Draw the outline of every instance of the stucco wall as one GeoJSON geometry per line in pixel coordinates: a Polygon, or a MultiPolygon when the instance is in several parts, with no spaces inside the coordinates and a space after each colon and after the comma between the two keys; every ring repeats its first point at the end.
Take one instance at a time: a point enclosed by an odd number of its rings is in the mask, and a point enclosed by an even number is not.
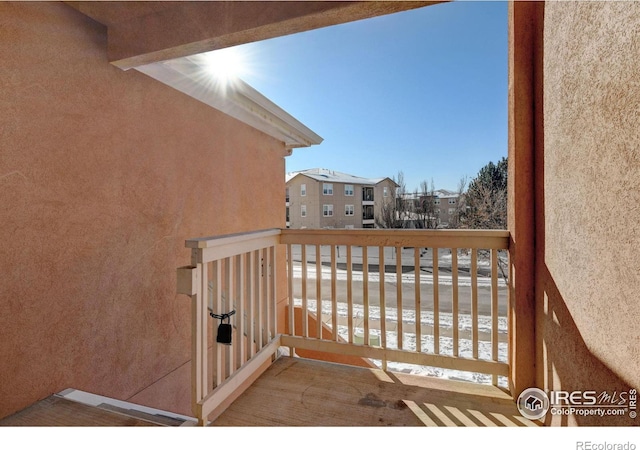
{"type": "MultiPolygon", "coordinates": [[[[640,4],[633,2],[547,2],[544,17],[544,149],[538,156],[537,166],[543,172],[544,202],[537,206],[537,268],[539,313],[537,330],[538,348],[538,383],[548,389],[614,391],[640,387],[640,62],[640,4]]],[[[556,424],[609,425],[638,423],[628,418],[550,417],[546,422],[556,424]]]]}
{"type": "Polygon", "coordinates": [[[189,361],[190,305],[186,297],[175,295],[175,268],[190,263],[190,252],[183,246],[186,238],[283,226],[284,154],[283,144],[133,70],[125,73],[107,63],[105,28],[62,3],[0,3],[0,147],[0,331],[0,418],[67,387],[128,400],[157,381],[170,380],[163,388],[164,396],[148,396],[144,401],[153,406],[189,414],[188,391],[182,379],[165,377],[189,361]]]}

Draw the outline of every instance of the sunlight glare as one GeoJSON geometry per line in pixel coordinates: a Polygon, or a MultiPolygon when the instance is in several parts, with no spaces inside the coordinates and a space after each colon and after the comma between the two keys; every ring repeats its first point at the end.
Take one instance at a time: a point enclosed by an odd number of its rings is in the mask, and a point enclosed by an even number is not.
{"type": "Polygon", "coordinates": [[[246,52],[237,47],[231,47],[201,54],[198,58],[205,70],[219,81],[223,83],[228,83],[234,80],[242,77],[248,75],[250,71],[246,52]]]}

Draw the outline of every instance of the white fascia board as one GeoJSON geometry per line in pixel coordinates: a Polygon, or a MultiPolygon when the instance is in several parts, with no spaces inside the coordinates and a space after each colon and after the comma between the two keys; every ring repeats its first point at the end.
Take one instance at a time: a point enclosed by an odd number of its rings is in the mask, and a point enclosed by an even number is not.
{"type": "Polygon", "coordinates": [[[283,142],[288,149],[304,147],[320,144],[323,139],[303,124],[245,82],[240,79],[236,79],[225,84],[215,83],[203,70],[199,65],[188,58],[179,59],[135,67],[137,70],[155,79],[259,130],[283,142]]]}

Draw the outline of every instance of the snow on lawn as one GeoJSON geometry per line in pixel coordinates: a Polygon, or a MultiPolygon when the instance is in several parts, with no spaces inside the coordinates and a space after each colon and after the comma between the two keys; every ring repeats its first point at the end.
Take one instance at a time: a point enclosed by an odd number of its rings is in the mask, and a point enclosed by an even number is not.
{"type": "MultiPolygon", "coordinates": [[[[461,380],[487,384],[492,384],[492,375],[393,362],[388,362],[387,366],[388,370],[420,375],[425,375],[456,380],[461,380]]],[[[354,329],[356,336],[361,336],[365,333],[362,325],[364,314],[364,309],[362,305],[353,305],[354,329]]],[[[492,360],[492,342],[480,340],[478,344],[478,355],[480,360],[492,360]]],[[[439,341],[441,355],[453,356],[453,338],[441,335],[439,341]]],[[[458,343],[459,347],[459,356],[463,358],[472,358],[472,340],[460,338],[458,343]]],[[[452,330],[453,326],[453,317],[451,313],[439,313],[439,327],[441,331],[452,330]]],[[[472,331],[472,317],[467,314],[458,314],[458,327],[460,331],[472,331]]],[[[416,333],[403,333],[403,349],[411,351],[416,351],[416,333]]],[[[478,332],[491,333],[492,317],[480,315],[478,319],[478,332]]],[[[432,335],[423,335],[421,343],[423,352],[433,353],[434,347],[434,340],[432,335]]],[[[423,311],[420,316],[421,325],[433,326],[434,321],[433,312],[423,311]]],[[[416,318],[415,310],[403,310],[402,315],[404,324],[415,324],[416,318]]],[[[387,347],[391,349],[397,348],[397,335],[395,331],[387,331],[386,336],[387,347]]],[[[498,342],[498,361],[507,362],[507,342],[498,342]]],[[[503,338],[507,336],[507,317],[498,317],[498,333],[503,338]]],[[[348,307],[346,303],[337,303],[337,314],[339,319],[348,317],[348,307]]],[[[396,322],[398,317],[396,308],[385,308],[387,322],[396,322]]],[[[369,320],[380,320],[380,307],[369,306],[369,320]]],[[[332,311],[330,302],[322,301],[322,315],[331,315],[332,311]]],[[[343,339],[348,340],[348,327],[339,325],[338,332],[343,339]]],[[[316,300],[308,300],[307,305],[309,311],[316,313],[316,300]]],[[[507,383],[506,377],[498,377],[498,385],[506,387],[507,383]]],[[[370,329],[370,337],[380,337],[380,330],[370,329]]],[[[294,303],[297,307],[302,305],[301,299],[295,299],[294,303]]],[[[372,360],[378,367],[382,367],[381,361],[372,360]]]]}

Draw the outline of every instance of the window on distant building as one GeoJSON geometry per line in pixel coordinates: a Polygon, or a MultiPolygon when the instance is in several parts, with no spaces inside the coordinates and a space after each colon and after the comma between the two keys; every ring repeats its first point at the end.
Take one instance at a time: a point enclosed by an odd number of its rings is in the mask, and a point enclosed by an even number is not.
{"type": "Polygon", "coordinates": [[[345,187],[344,195],[347,196],[353,196],[354,194],[354,186],[352,185],[346,184],[345,187]]]}
{"type": "Polygon", "coordinates": [[[345,216],[354,216],[354,205],[345,205],[345,216]]]}
{"type": "Polygon", "coordinates": [[[301,217],[306,217],[307,214],[306,205],[301,205],[301,217]]]}
{"type": "Polygon", "coordinates": [[[437,198],[434,200],[434,204],[437,205],[441,204],[440,203],[440,199],[438,198],[437,198]]]}
{"type": "Polygon", "coordinates": [[[301,184],[301,196],[306,196],[306,184],[301,184]]]}
{"type": "Polygon", "coordinates": [[[388,189],[387,187],[383,187],[383,196],[386,197],[388,196],[388,189]]]}
{"type": "Polygon", "coordinates": [[[329,217],[333,216],[333,205],[331,204],[327,204],[323,205],[323,216],[325,217],[329,217]]]}
{"type": "Polygon", "coordinates": [[[440,214],[440,209],[438,208],[435,209],[435,214],[438,215],[440,214]]]}
{"type": "Polygon", "coordinates": [[[455,209],[453,208],[449,208],[448,210],[448,214],[451,215],[455,214],[455,209]]]}
{"type": "Polygon", "coordinates": [[[289,192],[289,188],[287,186],[286,191],[286,202],[289,202],[290,200],[289,192]]]}
{"type": "Polygon", "coordinates": [[[456,200],[452,198],[451,197],[448,201],[449,204],[455,204],[456,202],[456,200]]]}
{"type": "Polygon", "coordinates": [[[331,183],[323,183],[323,195],[333,195],[333,184],[331,183]]]}

